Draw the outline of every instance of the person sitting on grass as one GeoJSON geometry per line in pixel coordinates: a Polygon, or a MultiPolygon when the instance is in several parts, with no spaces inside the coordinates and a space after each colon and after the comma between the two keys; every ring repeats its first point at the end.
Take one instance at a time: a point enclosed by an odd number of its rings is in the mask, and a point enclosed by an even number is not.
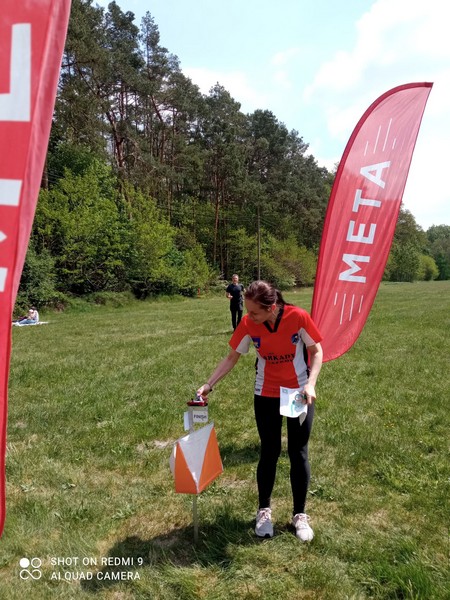
{"type": "Polygon", "coordinates": [[[36,308],[37,307],[32,306],[29,310],[27,315],[24,317],[19,319],[16,323],[19,325],[28,325],[37,324],[39,321],[39,314],[36,308]]]}

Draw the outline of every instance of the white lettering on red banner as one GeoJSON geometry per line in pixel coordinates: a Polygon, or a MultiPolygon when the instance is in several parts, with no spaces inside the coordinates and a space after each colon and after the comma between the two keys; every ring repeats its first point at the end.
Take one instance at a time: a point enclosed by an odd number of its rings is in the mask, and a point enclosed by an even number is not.
{"type": "Polygon", "coordinates": [[[2,294],[5,290],[6,280],[8,272],[8,269],[3,267],[0,267],[0,292],[2,292],[2,294]]]}
{"type": "MultiPolygon", "coordinates": [[[[356,221],[350,220],[347,232],[346,241],[352,243],[360,243],[373,245],[377,226],[376,223],[369,224],[369,230],[366,235],[366,230],[367,224],[363,223],[359,224],[357,233],[355,234],[356,221]]],[[[359,256],[345,252],[342,256],[342,261],[352,268],[339,274],[339,280],[346,281],[351,281],[357,283],[366,283],[366,277],[361,275],[356,276],[353,274],[361,269],[354,262],[370,263],[370,256],[359,256]]],[[[385,188],[385,182],[380,177],[380,173],[391,165],[389,161],[383,163],[361,167],[360,174],[367,178],[372,182],[381,188],[385,188]],[[376,173],[375,177],[373,174],[374,170],[376,173]]],[[[363,189],[357,189],[355,195],[352,212],[358,212],[360,206],[381,207],[381,201],[372,199],[367,199],[362,197],[363,189]]],[[[371,215],[376,216],[373,211],[371,215]]]]}
{"type": "Polygon", "coordinates": [[[0,206],[19,206],[20,197],[22,182],[21,180],[5,179],[0,179],[0,206]]]}
{"type": "Polygon", "coordinates": [[[350,281],[362,283],[366,283],[366,277],[362,276],[355,276],[354,274],[362,269],[354,263],[363,262],[367,263],[371,261],[369,256],[361,256],[349,254],[344,254],[341,259],[351,268],[346,271],[339,273],[339,279],[345,281],[350,281]]]}
{"type": "Polygon", "coordinates": [[[12,30],[11,62],[10,71],[10,91],[7,93],[0,94],[0,120],[5,121],[30,121],[31,93],[31,23],[13,25],[12,30]]]}
{"type": "MultiPolygon", "coordinates": [[[[26,23],[12,25],[12,36],[10,70],[9,76],[10,92],[0,94],[0,122],[30,122],[31,92],[31,23],[26,23]]],[[[0,206],[19,208],[22,181],[14,179],[0,179],[0,206]]],[[[5,292],[9,269],[5,266],[0,266],[0,293],[5,292]]],[[[14,228],[15,218],[4,219],[2,226],[5,230],[10,223],[14,228]]],[[[0,231],[0,242],[7,240],[9,236],[8,232],[0,231]]],[[[5,151],[11,150],[6,146],[5,151]]]]}

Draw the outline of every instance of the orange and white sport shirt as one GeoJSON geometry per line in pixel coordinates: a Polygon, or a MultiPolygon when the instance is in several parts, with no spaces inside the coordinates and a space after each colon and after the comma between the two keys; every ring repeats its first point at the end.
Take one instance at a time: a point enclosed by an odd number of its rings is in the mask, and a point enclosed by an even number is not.
{"type": "Polygon", "coordinates": [[[310,316],[305,310],[293,305],[285,305],[279,312],[276,323],[272,326],[268,323],[256,324],[245,314],[230,340],[229,345],[240,354],[247,354],[251,345],[255,347],[257,354],[255,394],[263,396],[280,397],[280,386],[291,388],[302,388],[307,382],[308,376],[306,348],[321,341],[322,337],[310,316]]]}

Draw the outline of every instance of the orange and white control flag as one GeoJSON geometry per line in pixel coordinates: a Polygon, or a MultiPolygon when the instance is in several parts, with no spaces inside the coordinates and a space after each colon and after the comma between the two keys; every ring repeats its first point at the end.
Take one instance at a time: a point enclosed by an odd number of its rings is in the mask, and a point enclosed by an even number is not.
{"type": "Polygon", "coordinates": [[[175,492],[180,493],[198,494],[223,472],[223,468],[213,422],[177,440],[174,446],[170,460],[170,465],[175,481],[175,492]]]}

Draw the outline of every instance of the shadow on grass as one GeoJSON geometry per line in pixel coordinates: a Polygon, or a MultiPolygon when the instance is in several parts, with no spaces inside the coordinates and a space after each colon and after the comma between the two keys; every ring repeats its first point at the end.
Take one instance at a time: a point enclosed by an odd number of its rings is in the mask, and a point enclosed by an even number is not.
{"type": "Polygon", "coordinates": [[[225,444],[221,442],[220,445],[220,452],[223,464],[228,467],[250,463],[257,463],[259,459],[260,447],[258,443],[244,447],[237,447],[236,444],[225,444]]]}
{"type": "Polygon", "coordinates": [[[236,545],[241,546],[265,543],[267,540],[259,540],[255,537],[253,529],[253,520],[246,521],[225,513],[212,523],[200,523],[198,543],[194,544],[194,533],[193,526],[175,529],[169,533],[149,539],[143,539],[137,536],[128,537],[116,543],[108,552],[109,564],[102,569],[93,579],[81,582],[81,586],[84,591],[92,593],[98,593],[115,585],[134,579],[141,568],[150,566],[154,568],[163,567],[175,568],[180,567],[198,566],[207,567],[212,565],[217,566],[224,570],[228,568],[233,559],[231,548],[236,545]]]}

